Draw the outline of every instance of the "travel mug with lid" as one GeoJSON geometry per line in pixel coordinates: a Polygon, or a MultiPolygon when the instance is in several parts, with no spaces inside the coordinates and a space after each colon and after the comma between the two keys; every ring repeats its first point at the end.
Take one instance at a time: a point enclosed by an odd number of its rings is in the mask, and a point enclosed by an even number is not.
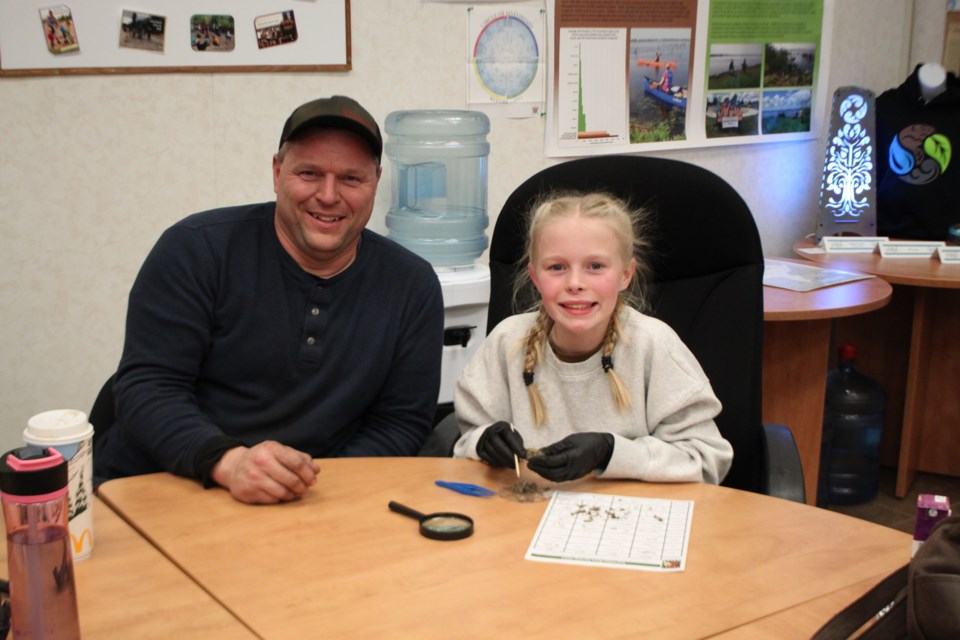
{"type": "Polygon", "coordinates": [[[0,494],[6,527],[11,614],[11,637],[18,639],[53,638],[67,640],[80,638],[77,599],[73,568],[73,556],[69,538],[67,492],[67,462],[56,449],[27,446],[7,452],[0,459],[0,494]]]}
{"type": "Polygon", "coordinates": [[[75,561],[85,559],[91,554],[94,543],[94,533],[92,503],[93,491],[93,428],[85,411],[66,409],[46,411],[30,418],[23,432],[25,444],[40,447],[53,447],[67,460],[68,478],[68,497],[70,538],[75,561]]]}

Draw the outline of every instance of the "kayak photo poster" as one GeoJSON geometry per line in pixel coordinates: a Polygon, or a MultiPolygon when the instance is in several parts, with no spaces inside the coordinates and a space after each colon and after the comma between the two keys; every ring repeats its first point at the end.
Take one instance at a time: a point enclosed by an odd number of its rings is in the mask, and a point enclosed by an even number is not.
{"type": "Polygon", "coordinates": [[[833,0],[674,0],[668,3],[652,0],[556,0],[547,3],[548,67],[545,155],[549,157],[595,155],[721,145],[776,142],[817,137],[827,115],[827,74],[833,0]]]}

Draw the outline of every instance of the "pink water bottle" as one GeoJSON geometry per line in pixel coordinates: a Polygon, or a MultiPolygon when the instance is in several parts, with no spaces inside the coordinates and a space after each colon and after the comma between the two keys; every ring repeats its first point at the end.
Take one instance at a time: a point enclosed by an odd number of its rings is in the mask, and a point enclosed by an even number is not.
{"type": "Polygon", "coordinates": [[[67,640],[80,638],[78,611],[68,524],[68,478],[67,463],[56,449],[30,446],[12,450],[0,457],[0,494],[6,527],[11,613],[11,639],[48,639],[67,640]]]}

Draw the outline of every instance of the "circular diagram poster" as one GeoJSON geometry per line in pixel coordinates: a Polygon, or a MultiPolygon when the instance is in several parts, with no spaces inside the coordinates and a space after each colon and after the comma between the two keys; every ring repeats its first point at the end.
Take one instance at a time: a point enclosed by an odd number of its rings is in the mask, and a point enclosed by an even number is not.
{"type": "Polygon", "coordinates": [[[529,20],[520,13],[497,13],[483,23],[474,41],[472,58],[475,75],[481,87],[496,102],[508,102],[521,99],[534,83],[540,68],[540,50],[536,36],[529,20]]]}

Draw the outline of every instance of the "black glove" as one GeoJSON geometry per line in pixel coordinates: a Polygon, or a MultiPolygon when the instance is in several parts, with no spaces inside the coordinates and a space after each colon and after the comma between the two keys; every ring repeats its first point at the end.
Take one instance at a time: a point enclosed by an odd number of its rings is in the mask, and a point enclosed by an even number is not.
{"type": "Polygon", "coordinates": [[[549,480],[559,482],[577,479],[597,469],[604,469],[608,464],[614,448],[614,439],[611,433],[575,433],[553,444],[541,449],[542,454],[528,459],[528,468],[549,480]]]}
{"type": "Polygon", "coordinates": [[[477,442],[476,450],[479,457],[486,462],[496,467],[514,467],[514,454],[523,459],[526,452],[521,435],[512,429],[510,424],[504,421],[498,421],[487,428],[477,442]]]}

